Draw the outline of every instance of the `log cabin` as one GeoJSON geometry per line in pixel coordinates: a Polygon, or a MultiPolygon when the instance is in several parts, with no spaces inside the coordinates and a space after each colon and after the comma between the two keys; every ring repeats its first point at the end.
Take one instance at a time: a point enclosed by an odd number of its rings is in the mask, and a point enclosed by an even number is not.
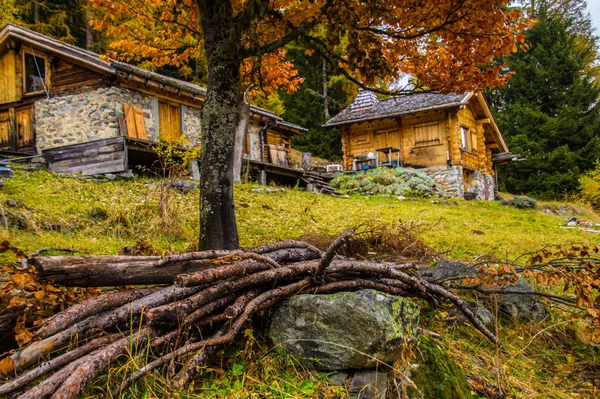
{"type": "Polygon", "coordinates": [[[497,182],[495,178],[495,160],[500,158],[504,161],[511,156],[500,131],[481,92],[458,94],[416,93],[380,100],[371,91],[361,90],[351,105],[329,120],[324,126],[341,129],[341,136],[345,170],[358,170],[381,166],[400,166],[417,168],[426,173],[450,196],[469,199],[493,200],[497,192],[497,182]]]}
{"type": "MultiPolygon", "coordinates": [[[[104,58],[97,54],[13,24],[5,24],[0,31],[0,151],[15,154],[43,154],[51,171],[67,173],[97,174],[126,172],[132,165],[141,163],[153,149],[148,144],[164,141],[184,142],[191,147],[200,143],[202,110],[206,89],[198,85],[156,73],[125,63],[104,58]]],[[[277,115],[255,106],[251,106],[244,148],[245,158],[260,164],[272,164],[288,168],[292,136],[307,131],[302,127],[285,121],[277,115]]]]}

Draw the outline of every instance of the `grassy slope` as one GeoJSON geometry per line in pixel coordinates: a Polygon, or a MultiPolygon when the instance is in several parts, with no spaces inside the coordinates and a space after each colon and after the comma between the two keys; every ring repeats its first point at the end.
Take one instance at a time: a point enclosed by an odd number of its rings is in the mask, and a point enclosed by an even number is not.
{"type": "MultiPolygon", "coordinates": [[[[600,237],[575,229],[560,228],[563,216],[548,215],[541,211],[520,210],[493,203],[458,201],[458,205],[432,204],[430,200],[400,201],[395,199],[358,197],[338,199],[286,189],[285,192],[255,193],[255,185],[241,185],[236,188],[238,223],[243,247],[283,239],[295,239],[307,234],[335,234],[357,224],[378,222],[387,224],[421,222],[421,235],[426,242],[450,258],[469,260],[481,254],[490,254],[502,258],[512,258],[547,245],[577,242],[600,243],[600,237]]],[[[17,215],[27,221],[28,229],[0,226],[0,237],[28,252],[44,247],[71,247],[94,254],[114,254],[121,247],[143,239],[161,251],[180,251],[194,245],[197,233],[198,193],[171,195],[171,220],[165,224],[158,215],[159,186],[156,181],[110,182],[97,183],[57,177],[45,172],[18,172],[15,179],[7,180],[4,189],[0,191],[0,205],[6,217],[17,215]],[[7,208],[4,203],[10,199],[24,201],[23,208],[7,208]],[[93,208],[107,216],[92,218],[93,208]]],[[[444,344],[468,373],[483,376],[490,382],[510,390],[515,397],[546,398],[594,397],[597,393],[591,380],[598,377],[600,366],[596,352],[588,346],[577,344],[562,315],[555,313],[542,324],[500,329],[499,333],[506,345],[507,351],[496,351],[477,334],[465,328],[453,328],[447,322],[447,313],[441,311],[426,320],[428,328],[445,333],[444,344]]],[[[314,397],[316,392],[328,392],[325,397],[339,397],[339,391],[326,387],[321,379],[302,372],[285,372],[291,361],[271,354],[259,344],[249,345],[237,344],[245,349],[215,371],[207,371],[200,391],[211,397],[262,397],[266,391],[275,397],[314,397]]],[[[138,387],[132,397],[159,395],[164,382],[153,380],[138,387]]],[[[581,208],[581,218],[599,222],[596,215],[581,208]]],[[[127,367],[135,367],[139,359],[132,358],[121,370],[114,371],[113,379],[127,367]]],[[[103,381],[96,389],[98,397],[103,397],[103,381]]]]}
{"type": "MultiPolygon", "coordinates": [[[[287,188],[285,192],[253,193],[254,185],[239,185],[236,189],[238,224],[242,246],[250,246],[282,239],[296,239],[307,233],[335,234],[355,225],[378,223],[390,224],[415,222],[421,223],[422,237],[427,243],[451,258],[467,260],[482,254],[511,258],[547,245],[577,242],[600,243],[600,237],[586,233],[579,229],[561,229],[562,216],[549,215],[537,210],[521,210],[501,205],[497,202],[471,202],[457,201],[458,205],[432,204],[430,200],[402,201],[392,198],[353,197],[340,199],[296,191],[287,188]]],[[[163,225],[158,214],[159,187],[155,181],[142,179],[131,182],[91,182],[68,178],[59,178],[45,172],[19,172],[16,179],[8,180],[4,189],[0,193],[0,204],[7,213],[17,213],[27,220],[29,228],[25,230],[6,228],[0,229],[0,238],[9,240],[29,252],[42,247],[71,247],[97,254],[111,254],[141,238],[146,239],[159,249],[182,250],[195,243],[197,233],[198,193],[171,194],[172,222],[163,225]],[[25,208],[7,208],[3,205],[8,198],[24,202],[25,208]],[[106,212],[106,220],[91,217],[94,209],[106,212]]],[[[580,217],[597,222],[599,217],[579,207],[585,214],[580,217]]]]}

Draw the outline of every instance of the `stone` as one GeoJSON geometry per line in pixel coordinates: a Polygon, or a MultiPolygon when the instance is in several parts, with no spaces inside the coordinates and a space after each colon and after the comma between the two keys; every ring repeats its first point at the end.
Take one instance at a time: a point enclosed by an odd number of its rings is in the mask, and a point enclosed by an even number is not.
{"type": "MultiPolygon", "coordinates": [[[[488,329],[493,330],[495,323],[495,319],[491,312],[486,308],[482,306],[475,303],[468,301],[464,301],[467,306],[474,314],[488,329]]],[[[459,324],[465,324],[469,322],[464,314],[457,308],[453,306],[451,313],[455,318],[456,322],[459,324]]]]}
{"type": "Polygon", "coordinates": [[[342,371],[336,371],[332,373],[327,373],[327,377],[330,383],[334,385],[339,386],[346,388],[348,387],[352,374],[348,372],[342,371]]]}
{"type": "Polygon", "coordinates": [[[360,370],[355,373],[348,390],[350,399],[385,399],[387,390],[387,373],[375,370],[360,370]]]}
{"type": "Polygon", "coordinates": [[[5,202],[5,206],[11,208],[20,208],[24,206],[24,203],[21,201],[10,199],[5,202]]]}
{"type": "Polygon", "coordinates": [[[435,265],[427,268],[419,269],[417,273],[421,278],[431,281],[439,283],[450,280],[460,280],[477,276],[478,270],[459,262],[455,262],[444,260],[438,260],[435,265]]]}
{"type": "Polygon", "coordinates": [[[263,193],[264,191],[264,189],[260,188],[254,188],[256,189],[251,189],[250,192],[257,193],[263,193]]]}
{"type": "Polygon", "coordinates": [[[397,199],[402,201],[406,199],[406,197],[402,196],[398,196],[397,199]]]}
{"type": "Polygon", "coordinates": [[[173,180],[170,184],[170,186],[182,192],[190,192],[195,190],[199,187],[197,183],[193,181],[177,180],[173,180]]]}
{"type": "MultiPolygon", "coordinates": [[[[531,294],[518,294],[503,294],[499,295],[499,304],[500,310],[504,315],[517,320],[540,322],[546,315],[546,309],[536,296],[531,294]]],[[[532,293],[534,291],[530,284],[523,278],[519,278],[515,285],[506,286],[501,288],[500,291],[516,291],[526,293],[532,293]]]]}
{"type": "Polygon", "coordinates": [[[274,344],[281,347],[304,364],[323,370],[361,369],[374,367],[378,362],[393,363],[401,351],[403,343],[415,339],[420,308],[407,299],[371,290],[356,291],[327,295],[300,295],[285,302],[276,308],[272,318],[269,334],[274,344]]]}

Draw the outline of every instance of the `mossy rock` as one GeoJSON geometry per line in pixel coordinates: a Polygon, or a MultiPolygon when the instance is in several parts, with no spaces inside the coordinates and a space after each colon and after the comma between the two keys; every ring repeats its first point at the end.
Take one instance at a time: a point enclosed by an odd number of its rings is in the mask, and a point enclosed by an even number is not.
{"type": "Polygon", "coordinates": [[[416,358],[412,363],[417,366],[415,371],[411,371],[411,379],[419,390],[417,390],[410,386],[407,390],[408,397],[412,399],[435,399],[439,398],[450,399],[474,399],[480,397],[473,394],[466,378],[459,366],[449,357],[446,351],[438,341],[431,337],[425,336],[419,336],[419,346],[415,350],[416,358]]]}

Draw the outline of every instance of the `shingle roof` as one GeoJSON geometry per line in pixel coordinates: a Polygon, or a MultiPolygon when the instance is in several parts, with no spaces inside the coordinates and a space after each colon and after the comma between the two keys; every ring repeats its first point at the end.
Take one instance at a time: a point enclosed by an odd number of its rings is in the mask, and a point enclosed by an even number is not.
{"type": "MultiPolygon", "coordinates": [[[[44,35],[26,28],[13,24],[7,23],[0,30],[0,43],[10,36],[23,40],[36,43],[36,45],[41,46],[51,51],[58,52],[70,58],[76,59],[91,67],[112,75],[116,75],[118,71],[134,75],[202,96],[206,96],[206,88],[196,84],[167,76],[154,72],[129,64],[111,59],[107,61],[102,60],[99,54],[92,52],[44,35]]],[[[285,121],[279,116],[261,108],[251,105],[250,109],[253,113],[264,116],[272,120],[276,129],[278,127],[305,132],[309,130],[298,125],[285,121]]]]}
{"type": "MultiPolygon", "coordinates": [[[[388,99],[378,101],[371,106],[365,106],[357,107],[354,103],[326,122],[325,127],[332,127],[402,115],[427,110],[460,106],[466,103],[471,93],[459,94],[417,93],[407,95],[395,96],[388,99]]],[[[364,92],[360,92],[356,99],[358,99],[364,92]]]]}

